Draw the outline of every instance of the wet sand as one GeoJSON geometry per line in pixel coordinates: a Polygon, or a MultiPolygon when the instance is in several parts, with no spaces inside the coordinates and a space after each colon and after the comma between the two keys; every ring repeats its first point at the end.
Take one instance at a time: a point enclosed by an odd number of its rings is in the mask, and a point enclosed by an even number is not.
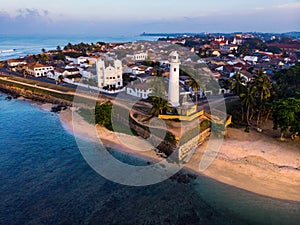
{"type": "MultiPolygon", "coordinates": [[[[258,194],[270,197],[287,200],[300,201],[300,143],[285,142],[281,142],[274,138],[267,135],[251,131],[251,133],[246,133],[242,130],[232,128],[228,128],[228,136],[225,138],[217,156],[209,167],[203,172],[198,171],[199,165],[207,146],[207,142],[198,148],[189,163],[185,164],[185,168],[196,173],[207,176],[220,182],[258,194]]],[[[100,141],[106,146],[118,150],[156,162],[162,160],[159,154],[150,146],[143,146],[143,151],[135,146],[140,146],[145,142],[142,138],[130,136],[125,134],[117,134],[99,126],[95,127],[85,121],[75,112],[72,118],[72,110],[68,109],[59,113],[59,116],[65,129],[74,134],[74,125],[76,135],[82,138],[92,141],[100,141]],[[95,137],[95,133],[98,133],[98,137],[95,137]]]]}

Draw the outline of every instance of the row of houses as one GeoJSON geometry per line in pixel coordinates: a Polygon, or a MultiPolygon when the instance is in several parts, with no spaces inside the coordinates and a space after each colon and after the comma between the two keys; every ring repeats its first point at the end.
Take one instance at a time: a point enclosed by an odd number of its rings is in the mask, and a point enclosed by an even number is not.
{"type": "Polygon", "coordinates": [[[25,73],[30,76],[39,77],[47,77],[54,80],[58,81],[62,81],[65,79],[66,81],[73,80],[71,82],[78,81],[82,78],[88,80],[93,80],[98,83],[97,87],[100,88],[117,89],[123,87],[123,81],[122,77],[123,71],[122,62],[118,60],[101,58],[99,57],[79,57],[77,58],[68,58],[69,62],[67,66],[61,67],[57,67],[53,65],[49,65],[43,64],[37,62],[28,64],[25,59],[9,60],[7,64],[12,71],[19,71],[19,68],[22,68],[25,73]]]}

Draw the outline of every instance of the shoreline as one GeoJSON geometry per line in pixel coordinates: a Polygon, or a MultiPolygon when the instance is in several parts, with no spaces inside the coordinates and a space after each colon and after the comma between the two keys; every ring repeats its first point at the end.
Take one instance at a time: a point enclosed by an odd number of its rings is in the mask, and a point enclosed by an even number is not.
{"type": "MultiPolygon", "coordinates": [[[[225,184],[257,194],[277,199],[300,202],[300,152],[297,148],[299,143],[294,144],[287,147],[286,144],[252,131],[250,135],[241,130],[229,128],[229,137],[225,138],[222,146],[216,158],[210,166],[204,172],[200,172],[198,168],[206,147],[207,142],[199,146],[192,158],[183,168],[185,170],[201,176],[205,176],[225,184]],[[285,149],[280,148],[285,147],[285,149]]],[[[137,138],[124,134],[118,134],[118,137],[113,132],[98,126],[95,127],[87,123],[80,115],[76,116],[77,125],[76,129],[80,128],[81,133],[76,132],[78,137],[86,140],[95,141],[94,133],[96,129],[101,142],[107,147],[115,149],[117,151],[155,163],[163,159],[156,151],[139,151],[133,147],[136,145],[137,138]],[[124,145],[117,137],[126,138],[126,143],[132,143],[124,145]]],[[[64,129],[73,135],[72,110],[68,109],[57,114],[64,129]]]]}
{"type": "MultiPolygon", "coordinates": [[[[276,139],[262,133],[258,133],[253,131],[249,134],[240,129],[229,128],[229,137],[225,138],[221,148],[213,162],[204,172],[200,172],[198,168],[206,148],[207,142],[198,147],[193,156],[183,169],[194,174],[207,177],[230,186],[260,195],[272,198],[297,202],[300,202],[300,142],[281,142],[276,139]]],[[[99,126],[96,128],[87,122],[75,112],[77,124],[76,130],[80,129],[80,132],[76,132],[77,137],[88,141],[99,141],[98,138],[101,139],[102,144],[119,152],[127,154],[133,157],[154,163],[163,160],[162,155],[156,151],[141,151],[133,147],[136,146],[136,137],[118,133],[118,137],[111,131],[99,126]],[[117,137],[125,138],[131,145],[124,145],[117,137]],[[98,136],[95,140],[95,129],[97,129],[98,136]]],[[[62,126],[66,131],[74,136],[73,127],[73,119],[72,111],[75,108],[69,107],[65,110],[55,113],[60,120],[62,126]]],[[[17,100],[24,101],[34,105],[42,110],[50,112],[52,107],[58,104],[39,102],[20,96],[17,100]]]]}

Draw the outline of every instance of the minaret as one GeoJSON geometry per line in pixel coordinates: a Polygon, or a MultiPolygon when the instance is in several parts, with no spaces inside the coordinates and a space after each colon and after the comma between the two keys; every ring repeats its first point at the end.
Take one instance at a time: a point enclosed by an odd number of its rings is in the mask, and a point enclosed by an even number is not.
{"type": "Polygon", "coordinates": [[[179,89],[179,69],[180,63],[179,56],[176,50],[170,54],[170,72],[169,83],[168,100],[174,108],[179,106],[179,94],[180,96],[179,89]]]}

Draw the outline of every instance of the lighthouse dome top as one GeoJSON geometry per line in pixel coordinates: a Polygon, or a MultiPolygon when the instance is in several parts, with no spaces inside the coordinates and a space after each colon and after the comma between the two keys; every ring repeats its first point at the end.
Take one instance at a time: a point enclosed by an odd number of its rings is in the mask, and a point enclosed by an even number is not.
{"type": "Polygon", "coordinates": [[[179,63],[180,62],[179,59],[179,53],[178,55],[177,51],[172,51],[174,52],[171,52],[169,56],[170,56],[170,59],[171,63],[179,63]]]}

